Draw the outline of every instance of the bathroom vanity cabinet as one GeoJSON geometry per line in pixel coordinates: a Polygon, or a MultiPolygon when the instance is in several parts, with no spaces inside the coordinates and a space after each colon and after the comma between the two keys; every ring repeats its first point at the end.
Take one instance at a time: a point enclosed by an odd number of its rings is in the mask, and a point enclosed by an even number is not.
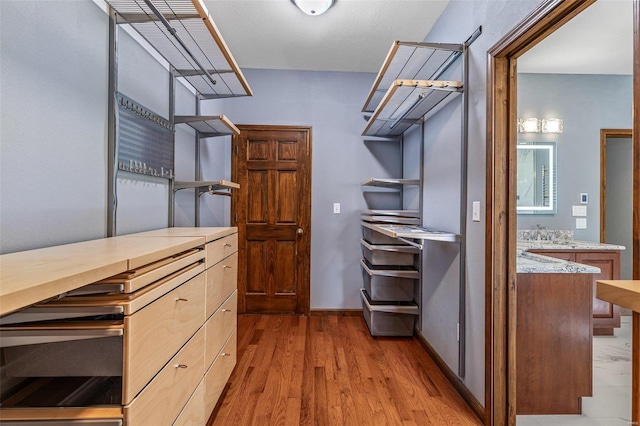
{"type": "Polygon", "coordinates": [[[581,414],[581,397],[592,395],[592,317],[591,304],[594,273],[518,273],[517,278],[516,386],[517,390],[516,414],[581,414]]]}
{"type": "Polygon", "coordinates": [[[552,250],[543,249],[545,250],[531,249],[530,252],[592,266],[600,268],[601,274],[594,274],[593,283],[592,299],[593,313],[593,335],[613,335],[615,328],[620,327],[620,307],[609,302],[596,298],[596,280],[616,280],[620,279],[620,250],[568,250],[564,249],[552,250]]]}
{"type": "Polygon", "coordinates": [[[0,256],[0,390],[1,396],[0,423],[8,425],[46,424],[157,425],[205,424],[234,368],[236,360],[236,322],[237,228],[203,228],[197,233],[190,228],[183,232],[176,229],[146,234],[136,234],[28,251],[0,256]]]}

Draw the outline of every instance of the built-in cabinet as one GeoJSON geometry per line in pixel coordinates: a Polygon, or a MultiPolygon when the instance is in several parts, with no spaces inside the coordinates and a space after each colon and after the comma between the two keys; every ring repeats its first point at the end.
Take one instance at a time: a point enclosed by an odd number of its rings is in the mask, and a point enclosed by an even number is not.
{"type": "Polygon", "coordinates": [[[205,424],[217,401],[236,363],[237,267],[237,228],[171,228],[156,231],[0,256],[2,287],[0,326],[0,419],[3,424],[25,425],[34,422],[74,424],[90,421],[116,425],[140,425],[205,424]]]}
{"type": "Polygon", "coordinates": [[[596,280],[616,280],[620,279],[620,250],[606,250],[602,251],[592,250],[585,250],[581,251],[571,250],[529,250],[535,253],[592,266],[600,267],[601,273],[593,275],[593,293],[592,297],[593,317],[593,335],[614,335],[614,328],[620,327],[620,307],[611,303],[597,298],[596,293],[596,280]]]}
{"type": "Polygon", "coordinates": [[[516,414],[582,414],[582,397],[592,396],[592,320],[590,303],[592,298],[593,274],[587,273],[519,273],[517,277],[516,384],[516,414]]]}

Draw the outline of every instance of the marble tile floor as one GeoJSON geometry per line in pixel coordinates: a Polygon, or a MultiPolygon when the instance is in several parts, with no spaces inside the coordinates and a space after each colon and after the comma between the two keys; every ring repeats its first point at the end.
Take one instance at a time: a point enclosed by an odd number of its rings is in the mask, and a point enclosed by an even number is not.
{"type": "Polygon", "coordinates": [[[621,321],[621,327],[614,332],[614,336],[594,336],[593,343],[593,397],[583,397],[582,404],[582,415],[537,415],[517,416],[516,426],[630,426],[631,400],[631,316],[622,316],[621,321]]]}

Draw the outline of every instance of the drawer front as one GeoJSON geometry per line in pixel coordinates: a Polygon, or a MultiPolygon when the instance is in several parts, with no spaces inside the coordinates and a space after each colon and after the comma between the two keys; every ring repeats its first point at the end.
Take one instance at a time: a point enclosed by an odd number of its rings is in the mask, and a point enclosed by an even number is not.
{"type": "Polygon", "coordinates": [[[194,336],[170,361],[139,395],[128,405],[124,407],[124,415],[126,424],[134,426],[143,425],[168,425],[172,424],[188,401],[193,391],[202,379],[204,372],[204,353],[202,349],[204,342],[204,330],[200,329],[194,336]]]}
{"type": "Polygon", "coordinates": [[[214,265],[238,250],[238,240],[237,233],[210,242],[206,244],[206,267],[208,268],[214,265]]]}
{"type": "Polygon", "coordinates": [[[206,374],[205,379],[205,414],[210,415],[215,407],[222,392],[231,375],[236,364],[237,354],[237,337],[235,329],[225,345],[222,351],[218,356],[206,374]]]}
{"type": "Polygon", "coordinates": [[[206,295],[206,317],[209,318],[218,308],[223,301],[227,299],[232,292],[237,288],[237,270],[238,255],[235,253],[206,271],[207,276],[206,295]]]}
{"type": "Polygon", "coordinates": [[[172,424],[175,426],[183,426],[205,425],[207,420],[204,408],[204,395],[205,387],[204,378],[202,378],[201,382],[174,423],[172,424]]]}
{"type": "Polygon", "coordinates": [[[162,367],[196,331],[204,323],[204,311],[205,279],[204,274],[200,274],[193,278],[131,316],[125,318],[123,403],[128,404],[156,374],[162,367]]]}
{"type": "Polygon", "coordinates": [[[220,351],[225,342],[231,333],[236,328],[237,320],[237,289],[232,294],[213,315],[206,323],[205,354],[205,366],[208,368],[220,351]]]}

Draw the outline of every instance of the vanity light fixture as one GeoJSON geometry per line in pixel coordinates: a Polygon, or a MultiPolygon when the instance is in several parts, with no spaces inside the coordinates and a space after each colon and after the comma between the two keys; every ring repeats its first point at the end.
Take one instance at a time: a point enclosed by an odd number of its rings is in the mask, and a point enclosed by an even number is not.
{"type": "Polygon", "coordinates": [[[540,119],[533,117],[529,118],[519,118],[518,123],[518,133],[539,133],[541,128],[540,119]]]}
{"type": "Polygon", "coordinates": [[[556,118],[550,118],[548,119],[542,119],[541,129],[542,133],[563,133],[563,120],[556,118]]]}
{"type": "Polygon", "coordinates": [[[298,8],[306,14],[311,16],[315,16],[320,15],[324,13],[334,4],[336,0],[291,0],[298,8]]]}

